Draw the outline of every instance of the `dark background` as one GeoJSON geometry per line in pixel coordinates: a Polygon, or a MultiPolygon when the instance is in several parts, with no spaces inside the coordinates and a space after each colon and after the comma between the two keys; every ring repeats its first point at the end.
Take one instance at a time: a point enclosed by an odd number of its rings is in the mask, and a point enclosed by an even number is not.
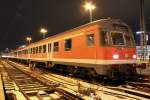
{"type": "MultiPolygon", "coordinates": [[[[89,13],[84,10],[83,5],[86,0],[0,0],[0,50],[4,50],[7,48],[12,49],[16,48],[21,45],[26,44],[28,42],[24,39],[28,36],[31,36],[33,39],[33,41],[37,41],[43,38],[39,31],[40,27],[46,27],[49,31],[47,36],[59,33],[77,26],[88,23],[89,21],[89,13]]],[[[94,20],[105,18],[114,18],[121,19],[131,26],[134,32],[139,31],[139,0],[89,0],[87,1],[91,1],[96,5],[96,9],[93,12],[93,20],[94,20]]],[[[147,30],[150,30],[150,0],[145,0],[145,18],[146,22],[147,30]]]]}

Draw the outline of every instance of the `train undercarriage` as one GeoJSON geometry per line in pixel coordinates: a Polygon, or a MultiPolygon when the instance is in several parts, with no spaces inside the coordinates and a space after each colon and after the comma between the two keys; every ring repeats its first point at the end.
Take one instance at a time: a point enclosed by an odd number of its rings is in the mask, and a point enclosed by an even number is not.
{"type": "Polygon", "coordinates": [[[64,64],[58,63],[58,62],[54,64],[51,62],[46,62],[34,61],[18,59],[9,59],[11,60],[19,63],[24,64],[30,67],[31,70],[34,70],[36,68],[44,69],[58,74],[62,74],[62,75],[74,77],[84,79],[88,81],[97,81],[97,80],[101,82],[104,81],[110,81],[119,82],[132,81],[137,80],[138,76],[136,72],[136,67],[133,66],[133,64],[128,64],[108,65],[104,65],[92,67],[89,64],[88,67],[78,66],[73,65],[69,64],[64,64]]]}

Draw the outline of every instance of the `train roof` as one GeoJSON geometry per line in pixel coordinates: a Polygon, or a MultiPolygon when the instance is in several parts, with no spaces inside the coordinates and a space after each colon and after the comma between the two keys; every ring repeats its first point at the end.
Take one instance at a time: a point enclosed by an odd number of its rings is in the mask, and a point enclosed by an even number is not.
{"type": "MultiPolygon", "coordinates": [[[[64,33],[68,33],[82,28],[93,25],[101,23],[101,24],[104,23],[109,22],[110,23],[115,21],[118,22],[122,23],[126,25],[127,24],[123,23],[120,19],[99,19],[101,20],[97,20],[83,25],[73,28],[63,32],[52,35],[44,39],[37,41],[38,42],[46,40],[52,37],[53,37],[64,34],[64,33]]],[[[34,41],[34,43],[35,43],[35,42],[34,41]]]]}
{"type": "MultiPolygon", "coordinates": [[[[26,47],[31,46],[35,44],[43,41],[43,42],[51,38],[62,35],[66,33],[67,33],[77,30],[87,27],[92,25],[96,25],[97,23],[97,25],[102,24],[109,24],[113,22],[118,22],[123,24],[126,25],[122,20],[118,19],[112,19],[108,18],[110,19],[102,19],[91,22],[77,27],[71,29],[63,32],[52,35],[44,39],[34,42],[29,45],[26,45],[26,47]]],[[[25,48],[19,48],[16,50],[22,50],[25,48]]]]}

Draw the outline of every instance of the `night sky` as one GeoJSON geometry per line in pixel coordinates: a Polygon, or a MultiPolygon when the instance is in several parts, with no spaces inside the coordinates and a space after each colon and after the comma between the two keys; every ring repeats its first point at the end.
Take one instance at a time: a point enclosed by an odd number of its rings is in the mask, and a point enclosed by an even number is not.
{"type": "MultiPolygon", "coordinates": [[[[0,50],[4,50],[7,48],[12,49],[16,48],[21,45],[26,44],[28,42],[24,39],[28,36],[32,36],[34,42],[35,41],[42,39],[42,36],[39,31],[40,27],[46,27],[49,31],[47,36],[48,36],[59,33],[72,28],[75,27],[85,24],[89,22],[89,13],[84,10],[83,5],[86,0],[1,0],[0,5],[0,50]]],[[[134,31],[138,31],[139,29],[139,0],[90,0],[96,5],[96,9],[93,12],[93,19],[95,20],[105,18],[114,18],[121,19],[131,26],[134,31]]],[[[148,28],[150,31],[150,0],[145,0],[145,18],[147,26],[147,30],[148,28]]]]}

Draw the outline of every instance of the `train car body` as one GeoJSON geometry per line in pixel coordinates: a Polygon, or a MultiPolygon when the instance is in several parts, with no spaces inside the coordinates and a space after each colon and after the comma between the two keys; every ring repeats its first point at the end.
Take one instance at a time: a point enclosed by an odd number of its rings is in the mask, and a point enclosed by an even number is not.
{"type": "Polygon", "coordinates": [[[135,44],[132,32],[129,26],[120,20],[116,19],[104,19],[96,21],[95,21],[70,30],[47,38],[31,44],[24,47],[16,50],[11,53],[11,58],[28,60],[38,62],[48,62],[52,65],[50,66],[53,67],[53,65],[58,64],[77,67],[78,66],[88,68],[93,68],[96,72],[96,73],[100,75],[104,75],[112,77],[115,76],[116,71],[117,73],[122,73],[125,75],[129,74],[129,72],[133,73],[133,66],[136,62],[136,51],[135,44]]]}

